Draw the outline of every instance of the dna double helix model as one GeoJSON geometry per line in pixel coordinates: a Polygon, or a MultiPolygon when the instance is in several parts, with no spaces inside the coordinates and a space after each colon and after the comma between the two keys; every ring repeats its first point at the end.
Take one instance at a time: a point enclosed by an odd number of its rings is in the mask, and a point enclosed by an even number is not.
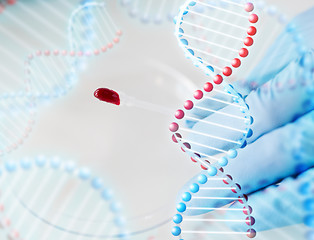
{"type": "Polygon", "coordinates": [[[13,161],[5,162],[1,167],[2,176],[1,187],[3,190],[1,197],[2,204],[1,213],[1,227],[3,230],[0,235],[5,238],[18,240],[23,239],[53,239],[57,238],[64,239],[86,239],[91,236],[99,238],[109,238],[115,236],[123,239],[124,227],[124,219],[121,215],[121,208],[119,204],[115,199],[112,189],[107,187],[102,179],[93,175],[88,168],[78,167],[71,161],[65,161],[58,157],[37,156],[33,159],[29,159],[25,158],[18,161],[13,161]],[[79,204],[77,204],[77,198],[81,198],[79,204]]]}
{"type": "MultiPolygon", "coordinates": [[[[120,3],[127,8],[132,17],[139,17],[143,23],[160,23],[165,19],[175,20],[175,35],[184,55],[188,59],[207,76],[208,81],[183,103],[182,107],[175,112],[173,121],[169,127],[172,139],[194,164],[199,165],[202,172],[190,182],[189,186],[182,191],[173,220],[172,236],[176,239],[235,239],[258,238],[259,233],[254,228],[257,221],[268,221],[261,218],[261,212],[254,212],[244,186],[240,185],[224,168],[232,161],[236,161],[237,150],[246,147],[248,139],[253,136],[252,125],[254,121],[250,113],[250,107],[234,85],[239,81],[238,77],[248,63],[257,52],[258,34],[264,26],[258,25],[263,20],[259,11],[259,1],[253,3],[240,0],[220,0],[174,1],[170,4],[166,1],[121,0],[120,3]],[[182,3],[179,13],[174,16],[182,3]]],[[[94,175],[88,168],[76,166],[73,161],[65,161],[58,157],[37,156],[33,158],[25,158],[14,161],[5,161],[1,166],[0,217],[1,239],[17,240],[42,239],[130,239],[129,232],[119,202],[115,200],[112,189],[106,185],[105,180],[94,175]]],[[[80,73],[84,71],[90,59],[111,50],[120,40],[122,33],[108,12],[105,2],[83,1],[65,18],[68,22],[67,33],[68,47],[56,48],[46,39],[39,37],[41,41],[47,41],[49,47],[36,50],[31,49],[19,39],[14,39],[28,51],[23,67],[25,77],[24,86],[18,91],[11,91],[16,86],[6,83],[0,95],[1,102],[0,151],[3,159],[20,146],[30,134],[35,122],[37,109],[48,102],[66,95],[78,82],[80,73]]],[[[306,175],[299,176],[296,183],[289,179],[281,185],[282,192],[289,194],[294,189],[300,186],[299,195],[292,196],[301,202],[305,226],[312,227],[313,198],[313,184],[307,180],[314,178],[311,172],[306,175]]],[[[33,34],[32,29],[22,22],[18,22],[10,11],[4,11],[4,7],[14,4],[29,13],[33,13],[24,3],[8,0],[4,4],[0,3],[0,13],[19,24],[33,34]]],[[[295,38],[295,29],[288,27],[297,50],[302,52],[302,44],[300,38],[295,38]]],[[[269,13],[283,24],[287,23],[284,18],[270,9],[269,13]]],[[[59,12],[43,1],[42,5],[61,18],[59,12]]],[[[0,25],[0,31],[9,36],[13,36],[13,32],[0,25]]],[[[0,49],[13,60],[17,60],[15,56],[4,49],[0,49]]],[[[306,234],[307,239],[314,237],[311,229],[306,234]]],[[[274,202],[282,198],[274,193],[274,202]]],[[[14,77],[12,73],[2,68],[7,75],[14,77]]],[[[254,88],[256,84],[250,81],[249,88],[254,88]]],[[[46,20],[34,17],[44,22],[46,20]]],[[[145,105],[147,109],[153,106],[145,105]]]]}
{"type": "Polygon", "coordinates": [[[237,148],[245,147],[247,138],[251,137],[253,133],[250,127],[254,120],[249,113],[249,108],[240,94],[229,84],[224,84],[233,72],[231,66],[235,69],[241,66],[241,61],[239,57],[243,58],[247,57],[249,52],[247,48],[253,45],[253,36],[258,32],[254,24],[258,22],[258,16],[251,12],[255,9],[253,3],[237,3],[230,1],[221,1],[221,5],[216,5],[214,1],[187,1],[181,8],[180,12],[176,19],[176,34],[180,44],[187,58],[191,59],[193,63],[204,71],[206,75],[210,76],[211,82],[205,83],[203,90],[195,90],[192,100],[187,100],[184,104],[184,109],[177,110],[175,114],[176,121],[171,124],[169,128],[172,133],[172,140],[179,145],[182,150],[188,154],[192,161],[199,164],[201,169],[205,170],[182,196],[182,200],[177,206],[177,213],[173,220],[176,225],[172,230],[173,235],[181,239],[193,239],[196,234],[207,236],[212,235],[243,234],[252,239],[257,235],[253,227],[255,220],[252,214],[252,208],[248,202],[248,197],[242,191],[242,187],[229,175],[223,170],[229,161],[237,156],[237,148]],[[194,217],[188,213],[192,210],[202,214],[212,211],[237,211],[236,217],[232,219],[226,219],[219,215],[206,218],[194,217]],[[222,222],[227,223],[232,222],[240,222],[247,226],[247,232],[229,232],[216,225],[222,222]],[[242,208],[236,208],[222,207],[229,202],[238,201],[242,203],[242,208]],[[203,223],[203,230],[193,230],[193,225],[198,222],[203,223]],[[198,129],[198,123],[206,124],[206,128],[198,129]],[[213,183],[205,187],[201,186],[208,182],[213,183]],[[222,108],[231,110],[229,111],[217,111],[222,108]],[[233,136],[233,139],[228,138],[224,136],[233,136]],[[225,86],[219,88],[220,84],[225,86]],[[187,214],[184,218],[182,214],[187,214]]]}
{"type": "MultiPolygon", "coordinates": [[[[2,239],[18,240],[25,239],[88,239],[92,237],[103,238],[109,238],[114,237],[123,239],[126,232],[120,204],[116,201],[112,189],[105,184],[104,180],[93,175],[88,168],[78,167],[71,161],[65,161],[57,157],[38,156],[33,159],[26,159],[6,161],[1,165],[1,226],[3,230],[0,234],[2,239]],[[80,198],[80,204],[76,204],[80,198]]],[[[1,32],[28,51],[24,64],[24,86],[17,91],[7,82],[3,85],[1,93],[1,136],[0,145],[2,160],[21,145],[29,135],[35,123],[36,111],[39,106],[65,95],[77,84],[79,75],[83,71],[90,58],[104,53],[110,50],[119,42],[122,32],[118,29],[109,13],[105,2],[83,1],[76,8],[64,2],[64,8],[72,8],[70,16],[62,16],[58,8],[54,8],[50,3],[40,3],[49,14],[54,14],[68,24],[67,33],[69,47],[57,48],[41,35],[13,15],[9,9],[3,12],[3,16],[13,21],[31,34],[35,35],[43,42],[48,43],[49,48],[36,50],[32,50],[9,29],[4,26],[1,27],[1,32]]],[[[63,36],[61,32],[22,2],[18,2],[15,7],[30,13],[32,17],[43,22],[44,27],[49,26],[57,33],[63,36]]],[[[3,48],[1,49],[12,61],[21,62],[14,53],[3,48]]],[[[3,68],[1,70],[14,79],[14,74],[3,68]]],[[[7,5],[12,5],[14,1],[7,1],[7,5]]]]}
{"type": "MultiPolygon", "coordinates": [[[[36,105],[64,95],[77,83],[79,73],[89,57],[96,56],[109,50],[118,42],[122,33],[117,27],[107,11],[104,3],[94,2],[86,2],[73,11],[70,17],[68,27],[69,43],[70,47],[62,49],[51,49],[39,50],[29,53],[24,63],[25,79],[25,84],[24,89],[17,92],[4,90],[1,95],[3,112],[4,114],[1,129],[2,136],[0,144],[0,152],[4,155],[15,149],[22,144],[24,140],[29,134],[35,121],[36,105]]],[[[2,28],[5,33],[12,34],[6,29],[2,28]]],[[[17,40],[27,49],[24,42],[17,40]]],[[[25,29],[30,29],[26,25],[25,29]]]]}
{"type": "MultiPolygon", "coordinates": [[[[254,227],[256,221],[268,222],[260,211],[256,211],[257,217],[254,217],[254,209],[250,206],[250,202],[245,190],[224,168],[237,157],[237,149],[246,147],[248,139],[254,134],[251,128],[254,120],[250,114],[250,108],[246,103],[245,99],[232,84],[238,81],[236,74],[241,65],[245,65],[245,61],[254,50],[255,36],[260,29],[256,25],[260,21],[259,14],[253,12],[257,8],[253,3],[245,1],[231,1],[227,0],[215,1],[208,0],[204,1],[186,1],[175,18],[175,34],[186,58],[191,60],[194,65],[199,68],[209,77],[209,81],[204,84],[203,89],[196,90],[190,98],[184,102],[183,107],[175,112],[175,120],[170,124],[169,129],[172,134],[172,139],[191,160],[199,165],[204,172],[189,182],[190,186],[183,189],[176,208],[177,212],[173,219],[175,225],[172,229],[173,239],[237,239],[254,238],[258,235],[254,227]]],[[[293,198],[300,202],[305,201],[295,193],[298,184],[291,186],[285,182],[280,186],[290,189],[284,194],[295,194],[293,198]]],[[[296,40],[295,33],[291,32],[291,38],[297,53],[302,53],[303,46],[300,39],[296,40]]],[[[298,216],[303,215],[305,224],[310,227],[309,219],[298,204],[300,211],[298,216]]],[[[280,195],[273,193],[272,200],[276,202],[285,202],[280,195]]],[[[286,23],[285,19],[278,14],[278,20],[282,23],[286,23]]],[[[281,236],[286,239],[291,239],[284,231],[281,236]]],[[[271,15],[277,17],[275,11],[268,11],[271,15]]],[[[304,204],[309,209],[309,198],[304,204]]],[[[302,230],[298,236],[303,236],[302,230]]],[[[268,239],[262,234],[262,239],[268,239]]],[[[241,166],[244,170],[247,166],[241,166]]],[[[306,236],[311,236],[308,232],[306,236]]]]}

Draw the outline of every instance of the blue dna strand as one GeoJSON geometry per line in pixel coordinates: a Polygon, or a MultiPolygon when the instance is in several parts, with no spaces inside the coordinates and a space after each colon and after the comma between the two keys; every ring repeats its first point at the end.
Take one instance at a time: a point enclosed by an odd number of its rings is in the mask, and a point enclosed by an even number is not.
{"type": "Polygon", "coordinates": [[[29,135],[35,122],[36,107],[34,101],[29,96],[25,96],[23,92],[17,93],[3,93],[0,99],[0,156],[4,156],[5,154],[9,153],[18,148],[18,146],[22,144],[29,135]]]}
{"type": "Polygon", "coordinates": [[[62,0],[52,5],[44,2],[36,2],[41,10],[39,14],[28,5],[22,2],[16,4],[15,10],[29,13],[30,22],[24,21],[17,15],[8,10],[0,15],[1,19],[11,21],[12,25],[0,25],[0,33],[3,44],[0,50],[3,54],[3,64],[0,68],[4,79],[13,79],[3,83],[0,93],[1,104],[0,123],[0,154],[5,155],[20,146],[29,135],[35,122],[35,117],[38,105],[59,97],[63,96],[76,85],[83,63],[85,67],[90,56],[96,56],[113,47],[119,40],[121,33],[110,16],[103,2],[88,2],[78,6],[73,11],[73,5],[62,0]],[[27,36],[31,35],[32,43],[30,44],[16,36],[15,28],[27,36]],[[68,34],[64,34],[57,26],[64,26],[68,25],[68,34]],[[49,16],[55,20],[56,26],[45,19],[44,15],[49,16]],[[69,48],[60,48],[61,44],[71,43],[69,48]],[[44,37],[40,32],[42,28],[47,29],[47,33],[44,37]],[[33,21],[37,21],[38,29],[32,27],[33,21]],[[22,58],[17,56],[28,55],[23,64],[22,58]],[[20,81],[22,75],[24,79],[24,84],[20,81]],[[87,15],[93,21],[87,21],[87,15]],[[3,46],[13,46],[8,49],[3,46]],[[40,47],[43,50],[34,50],[40,47]],[[16,71],[12,71],[14,65],[16,71]],[[64,43],[58,44],[53,41],[64,43]]]}
{"type": "Polygon", "coordinates": [[[172,234],[178,237],[174,239],[211,239],[215,236],[215,239],[226,239],[227,237],[231,239],[242,239],[246,236],[253,239],[256,235],[256,231],[252,227],[255,223],[255,219],[252,215],[252,207],[247,203],[248,199],[246,195],[240,193],[241,190],[239,185],[229,185],[233,182],[231,176],[225,177],[213,177],[215,176],[213,172],[205,172],[199,175],[196,182],[192,183],[187,191],[182,194],[181,201],[177,206],[177,213],[173,218],[173,222],[177,225],[172,228],[172,234]],[[242,228],[240,229],[232,230],[229,226],[236,222],[242,228]],[[233,203],[237,202],[241,203],[236,207],[230,206],[229,202],[233,203]],[[217,190],[224,194],[220,195],[222,196],[217,195],[217,190]],[[208,182],[214,182],[210,185],[203,185],[208,182]],[[193,210],[193,216],[188,212],[193,210]],[[229,217],[229,212],[232,212],[232,217],[229,217]],[[223,193],[228,192],[228,194],[223,193]]]}
{"type": "Polygon", "coordinates": [[[159,0],[120,0],[121,5],[126,8],[130,16],[135,18],[139,18],[142,23],[151,23],[160,24],[165,21],[172,21],[177,12],[178,7],[185,1],[181,0],[175,0],[171,1],[163,0],[157,1],[159,0]]]}
{"type": "Polygon", "coordinates": [[[228,162],[237,156],[237,149],[246,147],[246,139],[252,136],[251,125],[253,121],[248,108],[243,98],[233,89],[231,85],[225,85],[223,89],[214,88],[214,86],[209,82],[204,85],[204,90],[197,90],[194,94],[194,100],[187,100],[184,104],[184,110],[180,109],[176,111],[175,116],[176,120],[170,124],[170,129],[173,133],[172,140],[177,143],[183,152],[187,153],[192,161],[199,164],[204,171],[195,182],[191,183],[190,188],[183,193],[182,198],[177,206],[177,212],[173,220],[176,225],[172,230],[172,234],[179,239],[194,239],[196,233],[199,239],[201,234],[204,239],[218,238],[226,239],[226,236],[232,236],[245,235],[252,239],[257,235],[254,229],[255,219],[251,214],[253,209],[249,204],[248,198],[244,193],[241,186],[229,174],[225,172],[223,168],[228,165],[228,162]],[[221,224],[230,224],[233,222],[240,222],[248,229],[239,231],[233,231],[221,224]],[[210,211],[215,211],[212,216],[205,218],[199,216],[190,217],[189,210],[194,210],[200,214],[204,214],[210,211]],[[226,215],[216,215],[216,212],[227,212],[229,211],[235,211],[239,214],[234,218],[229,219],[224,217],[226,215]],[[237,208],[233,208],[225,205],[237,200],[241,203],[241,207],[237,208]],[[202,230],[193,230],[197,224],[199,227],[202,223],[202,230]],[[199,123],[206,124],[206,128],[198,128],[199,123]],[[220,109],[230,109],[226,111],[217,111],[220,109]],[[207,183],[210,183],[205,186],[201,186],[207,183]]]}
{"type": "Polygon", "coordinates": [[[70,47],[71,51],[79,52],[80,51],[84,52],[87,55],[97,55],[102,52],[104,52],[111,48],[120,41],[120,36],[122,35],[122,31],[116,26],[115,22],[110,15],[108,11],[104,2],[101,3],[89,1],[84,1],[83,4],[73,11],[70,17],[68,31],[70,43],[70,47]]]}
{"type": "MultiPolygon", "coordinates": [[[[123,239],[126,235],[124,219],[121,215],[120,205],[114,201],[111,189],[105,188],[102,179],[92,176],[89,170],[84,168],[78,168],[71,163],[64,163],[56,158],[38,157],[33,160],[21,160],[19,164],[12,162],[7,162],[3,167],[2,175],[4,184],[1,199],[1,217],[0,226],[4,231],[0,233],[3,239],[66,239],[119,238],[123,239]],[[77,201],[78,197],[81,201],[77,201]]],[[[21,59],[16,56],[20,54],[16,47],[11,51],[2,47],[1,49],[15,65],[20,67],[25,77],[24,86],[20,83],[16,75],[1,65],[1,70],[10,78],[17,79],[15,82],[9,82],[4,85],[1,94],[1,138],[0,145],[1,153],[8,153],[21,144],[28,135],[34,122],[35,106],[53,98],[60,97],[64,95],[76,84],[80,69],[79,62],[85,62],[91,55],[96,56],[113,47],[119,40],[122,31],[116,30],[115,37],[111,39],[112,29],[116,28],[107,11],[104,3],[92,2],[84,3],[72,11],[72,5],[65,2],[60,3],[63,7],[61,12],[57,10],[58,4],[51,5],[45,2],[37,3],[44,8],[43,14],[53,14],[57,16],[56,23],[60,19],[64,21],[62,25],[68,22],[67,14],[62,15],[66,9],[71,8],[72,13],[68,27],[68,33],[70,48],[61,49],[37,32],[29,25],[25,23],[8,11],[0,17],[6,17],[29,33],[34,34],[37,40],[44,45],[43,50],[34,50],[24,42],[17,37],[11,29],[1,26],[1,33],[9,37],[28,56],[24,63],[24,70],[20,63],[21,59]],[[92,17],[94,21],[85,21],[88,14],[92,17]],[[94,38],[88,38],[91,34],[94,38]]],[[[18,3],[17,8],[26,12],[53,30],[52,32],[63,37],[63,33],[24,3],[18,3]]]]}
{"type": "Polygon", "coordinates": [[[87,2],[75,9],[70,16],[68,27],[68,38],[70,45],[69,50],[53,50],[37,51],[29,56],[27,62],[27,66],[28,80],[32,86],[32,91],[37,98],[43,97],[48,98],[64,95],[74,86],[77,81],[79,71],[77,62],[87,61],[86,58],[92,55],[95,56],[113,47],[114,43],[118,43],[121,32],[117,27],[107,11],[105,3],[101,2],[87,2]]]}
{"type": "Polygon", "coordinates": [[[254,12],[254,4],[243,1],[229,1],[225,0],[219,1],[207,0],[205,1],[186,1],[184,5],[180,8],[180,12],[175,18],[176,27],[175,32],[180,46],[183,50],[187,58],[191,59],[194,64],[202,69],[207,75],[212,76],[218,75],[221,80],[222,74],[226,78],[232,75],[233,72],[242,65],[242,61],[250,54],[248,48],[252,46],[254,42],[253,38],[257,32],[256,24],[260,18],[254,12]]]}
{"type": "MultiPolygon", "coordinates": [[[[223,187],[218,184],[211,188],[206,185],[205,181],[219,181],[209,177],[205,172],[199,175],[195,183],[190,184],[190,189],[183,193],[181,197],[182,202],[177,205],[178,211],[172,220],[176,225],[173,229],[174,234],[180,233],[182,239],[212,239],[213,234],[216,234],[214,239],[244,239],[241,233],[244,235],[248,227],[247,224],[254,223],[254,227],[257,233],[256,239],[284,239],[291,240],[296,239],[305,240],[309,240],[313,239],[313,228],[314,230],[313,217],[314,192],[313,185],[313,169],[301,174],[295,178],[293,177],[284,180],[278,185],[273,185],[249,197],[254,201],[254,217],[249,217],[242,213],[244,205],[234,195],[235,199],[229,208],[204,213],[196,216],[188,214],[188,210],[198,208],[200,213],[208,208],[202,200],[208,198],[211,189],[217,191],[218,187],[223,187]],[[221,231],[225,231],[225,236],[221,236],[221,231]],[[233,231],[239,232],[236,236],[233,231]],[[280,221],[281,227],[279,226],[277,221],[280,221]],[[277,228],[271,229],[275,224],[277,228]],[[200,201],[196,205],[195,201],[200,201]],[[184,208],[186,209],[182,214],[184,208]],[[274,215],[278,217],[273,218],[274,215]],[[194,203],[189,202],[194,201],[194,203]]],[[[214,202],[214,197],[210,199],[214,202]]],[[[229,200],[233,197],[229,196],[229,200]]]]}
{"type": "MultiPolygon", "coordinates": [[[[70,42],[70,48],[72,52],[81,53],[88,57],[91,56],[96,56],[109,50],[113,48],[115,44],[119,43],[122,32],[116,25],[114,21],[107,10],[105,2],[82,1],[80,6],[72,12],[69,20],[68,31],[68,38],[70,42]]],[[[77,68],[82,69],[86,69],[86,58],[81,58],[76,60],[74,64],[77,68]]]]}
{"type": "Polygon", "coordinates": [[[16,240],[23,239],[92,239],[99,238],[106,239],[119,238],[124,239],[127,235],[125,227],[125,221],[121,212],[121,206],[115,199],[112,189],[107,187],[102,179],[93,175],[89,169],[77,167],[72,161],[64,161],[57,157],[51,157],[39,156],[32,159],[25,158],[19,161],[9,162],[4,163],[1,167],[1,194],[0,199],[1,205],[0,218],[0,226],[4,229],[0,233],[2,239],[12,239],[16,240]]]}

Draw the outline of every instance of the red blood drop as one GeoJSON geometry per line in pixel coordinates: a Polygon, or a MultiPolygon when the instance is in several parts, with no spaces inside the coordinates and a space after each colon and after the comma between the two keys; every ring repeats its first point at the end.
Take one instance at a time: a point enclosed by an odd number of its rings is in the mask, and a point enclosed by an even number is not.
{"type": "Polygon", "coordinates": [[[112,90],[105,88],[99,88],[94,92],[94,96],[101,101],[105,101],[105,102],[117,105],[120,105],[120,98],[118,93],[112,90]]]}
{"type": "Polygon", "coordinates": [[[246,37],[244,41],[244,44],[247,46],[252,46],[254,42],[252,38],[250,37],[246,37]]]}
{"type": "Polygon", "coordinates": [[[247,31],[247,32],[250,36],[254,36],[257,32],[257,29],[255,27],[251,26],[250,26],[247,31]]]}

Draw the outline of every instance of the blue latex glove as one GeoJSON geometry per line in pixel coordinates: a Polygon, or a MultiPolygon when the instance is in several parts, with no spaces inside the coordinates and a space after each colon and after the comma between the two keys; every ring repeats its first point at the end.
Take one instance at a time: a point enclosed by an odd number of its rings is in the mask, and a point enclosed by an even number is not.
{"type": "Polygon", "coordinates": [[[314,7],[297,16],[293,21],[289,23],[285,30],[281,33],[274,43],[268,50],[265,55],[265,56],[249,76],[245,79],[244,83],[235,83],[235,87],[241,94],[246,95],[253,89],[259,87],[268,81],[268,80],[273,78],[292,61],[296,59],[306,51],[306,49],[314,49],[314,25],[313,21],[314,11],[314,7]]]}
{"type": "MultiPolygon", "coordinates": [[[[291,225],[297,223],[303,223],[310,228],[314,228],[314,169],[310,169],[296,178],[288,178],[281,182],[279,186],[275,185],[268,187],[264,190],[255,193],[250,195],[251,206],[253,209],[253,215],[258,217],[256,222],[253,227],[258,232],[270,229],[276,227],[282,227],[291,225]]],[[[230,227],[236,231],[246,231],[248,226],[236,224],[229,225],[230,227]]],[[[236,217],[233,211],[229,211],[225,218],[229,219],[233,219],[236,217]]],[[[242,207],[240,203],[233,204],[231,208],[237,208],[242,207]]],[[[299,235],[304,235],[304,233],[300,231],[299,235]]],[[[284,239],[283,235],[280,239],[284,239]]],[[[282,235],[282,232],[277,234],[282,235]]],[[[310,240],[313,238],[306,238],[310,240]]]]}
{"type": "MultiPolygon", "coordinates": [[[[258,191],[291,176],[300,174],[314,166],[314,53],[308,40],[308,49],[300,53],[292,51],[290,56],[284,59],[283,64],[276,65],[281,52],[286,51],[285,45],[278,46],[274,45],[272,49],[277,49],[274,53],[274,58],[270,53],[269,60],[272,64],[267,73],[259,74],[257,69],[252,77],[261,85],[257,90],[252,92],[246,97],[246,101],[250,108],[250,112],[254,119],[252,127],[253,135],[248,141],[248,147],[238,150],[238,155],[234,160],[230,160],[229,165],[225,168],[225,172],[231,175],[242,187],[245,193],[254,193],[249,204],[258,209],[254,214],[258,220],[260,211],[259,204],[262,196],[265,203],[273,200],[271,195],[263,194],[258,191]]],[[[294,211],[285,211],[285,217],[290,220],[285,222],[280,214],[272,215],[270,210],[265,209],[261,218],[272,216],[271,224],[261,221],[253,227],[258,231],[294,224],[303,221],[301,216],[296,217],[294,211]]],[[[314,31],[308,27],[314,22],[308,20],[310,14],[314,12],[314,8],[295,19],[291,25],[296,24],[304,26],[303,33],[309,31],[310,35],[306,35],[307,39],[313,39],[314,31]]],[[[209,127],[201,122],[193,123],[193,129],[209,134],[215,131],[215,127],[209,127]]],[[[216,202],[197,199],[190,202],[196,207],[200,200],[204,206],[215,207],[227,204],[227,202],[216,202]]],[[[210,139],[196,135],[190,136],[193,140],[208,146],[210,139]]],[[[284,197],[287,205],[294,205],[296,200],[291,194],[284,197]]],[[[190,182],[196,182],[196,177],[185,185],[179,195],[189,190],[190,182]]],[[[216,117],[214,113],[205,117],[201,112],[200,117],[209,121],[216,117]]],[[[188,210],[185,214],[194,215],[203,213],[202,211],[188,210]]],[[[217,182],[210,181],[203,187],[210,187],[217,186],[217,182]]],[[[227,131],[223,137],[236,140],[238,136],[230,136],[227,131]]],[[[233,114],[233,108],[225,107],[222,111],[233,114]]],[[[214,195],[223,197],[224,191],[217,191],[214,195]]],[[[196,150],[209,154],[208,149],[204,148],[196,150]]],[[[280,37],[286,36],[285,31],[280,37]]],[[[265,65],[265,60],[260,63],[265,65]]],[[[292,43],[288,41],[286,45],[292,43]]],[[[221,182],[221,187],[225,186],[221,182]]]]}

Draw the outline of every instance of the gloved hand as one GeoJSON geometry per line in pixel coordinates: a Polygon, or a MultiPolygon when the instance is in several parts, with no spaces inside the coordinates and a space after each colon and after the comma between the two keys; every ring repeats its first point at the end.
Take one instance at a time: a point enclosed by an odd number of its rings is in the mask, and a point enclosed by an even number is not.
{"type": "MultiPolygon", "coordinates": [[[[254,212],[257,219],[254,228],[258,231],[299,223],[303,220],[300,216],[296,217],[295,212],[282,210],[277,214],[272,214],[274,208],[262,208],[260,201],[273,206],[273,194],[268,194],[279,190],[271,187],[269,193],[259,193],[260,190],[291,176],[295,176],[313,167],[314,161],[314,52],[311,48],[312,43],[308,40],[307,49],[300,52],[292,51],[290,56],[285,58],[282,64],[278,65],[276,63],[280,57],[279,53],[286,50],[287,46],[276,43],[272,46],[267,60],[272,63],[267,71],[259,74],[258,66],[251,76],[258,84],[259,88],[249,93],[245,100],[250,108],[250,112],[254,119],[252,127],[253,135],[248,140],[248,145],[244,148],[238,150],[238,156],[234,159],[224,168],[226,173],[231,175],[235,181],[241,185],[244,193],[251,194],[250,205],[258,210],[254,212]],[[255,214],[263,213],[261,217],[272,216],[266,221],[258,221],[259,216],[255,214]],[[286,218],[281,218],[283,213],[286,218]],[[272,50],[275,56],[271,55],[272,50]],[[290,219],[288,221],[282,219],[290,219]]],[[[295,19],[289,26],[301,25],[303,34],[313,30],[308,26],[314,22],[308,20],[310,14],[314,12],[314,8],[295,19]]],[[[294,194],[278,195],[277,203],[283,201],[286,206],[296,206],[294,194]]],[[[192,125],[193,129],[209,134],[216,130],[214,126],[210,128],[201,122],[197,122],[192,125]]],[[[203,205],[216,207],[224,205],[228,202],[216,202],[200,199],[192,200],[190,204],[197,206],[201,200],[203,205]]],[[[209,139],[197,135],[189,137],[202,144],[208,145],[209,139]]],[[[179,197],[185,192],[189,191],[189,187],[192,182],[196,182],[196,177],[186,184],[180,192],[179,197]]],[[[184,214],[193,215],[204,213],[204,211],[187,210],[184,214]]],[[[217,187],[217,182],[209,181],[203,187],[217,187]]],[[[215,114],[204,116],[202,112],[200,117],[209,120],[215,118],[215,114]]],[[[226,107],[220,111],[233,114],[233,108],[226,107]]],[[[197,151],[209,154],[208,149],[204,148],[197,151]]],[[[224,192],[218,191],[214,195],[223,197],[224,192]]],[[[284,38],[287,33],[283,32],[279,38],[284,38]]],[[[235,136],[223,136],[233,140],[235,136]]],[[[312,35],[303,36],[309,40],[312,35]]],[[[285,181],[292,182],[293,178],[285,181]]],[[[266,63],[262,60],[261,65],[266,63]]],[[[237,225],[232,227],[236,229],[237,225]]]]}
{"type": "Polygon", "coordinates": [[[239,81],[234,84],[235,88],[243,95],[247,95],[251,90],[259,87],[273,78],[292,61],[305,53],[307,49],[314,49],[314,43],[313,39],[314,33],[313,19],[314,11],[314,6],[308,10],[294,18],[286,27],[284,31],[278,36],[273,45],[269,48],[264,57],[247,78],[242,81],[239,81]]]}
{"type": "MultiPolygon", "coordinates": [[[[253,210],[253,216],[257,219],[253,227],[256,231],[260,232],[268,229],[284,227],[298,223],[304,223],[307,227],[314,228],[314,169],[310,169],[296,177],[290,177],[282,181],[279,186],[275,185],[270,186],[263,190],[250,195],[250,203],[253,210]]],[[[233,223],[228,225],[235,231],[247,231],[247,226],[240,224],[235,224],[233,223]]],[[[237,216],[234,211],[229,211],[225,217],[228,219],[233,219],[237,216]]],[[[242,207],[238,202],[232,205],[232,208],[237,208],[242,207]]],[[[295,236],[300,236],[304,234],[301,229],[300,232],[295,236]]],[[[298,231],[299,229],[295,227],[294,231],[298,231]]],[[[305,238],[310,240],[313,239],[312,237],[305,238]]]]}

